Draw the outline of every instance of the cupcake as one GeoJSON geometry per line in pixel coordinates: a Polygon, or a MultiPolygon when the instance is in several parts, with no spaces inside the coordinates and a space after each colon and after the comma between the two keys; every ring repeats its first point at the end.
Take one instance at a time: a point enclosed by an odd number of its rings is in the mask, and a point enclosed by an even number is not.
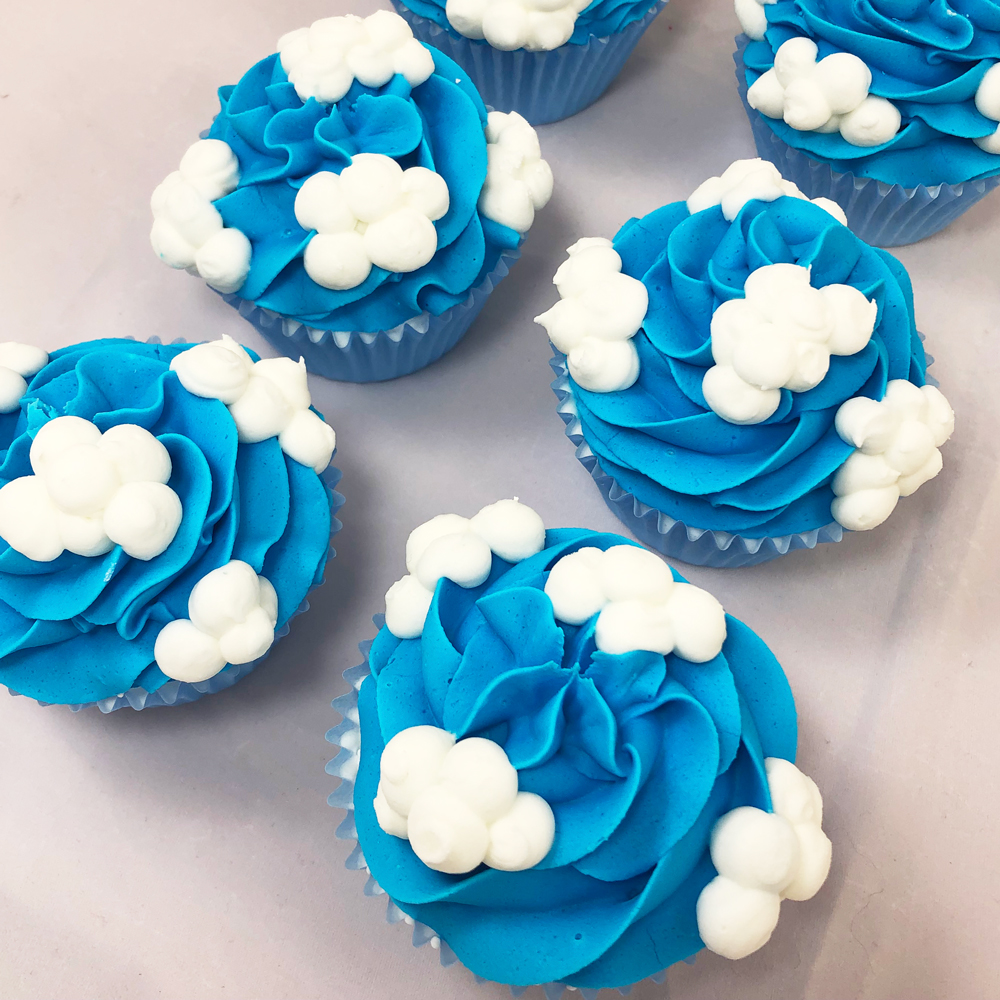
{"type": "Polygon", "coordinates": [[[706,948],[734,960],[764,947],[778,922],[782,901],[811,899],[830,871],[831,843],[822,830],[822,799],[814,783],[795,766],[796,711],[787,680],[767,645],[705,591],[691,585],[650,552],[617,535],[578,529],[545,530],[537,513],[506,499],[469,518],[442,514],[413,531],[406,546],[407,575],[387,592],[385,619],[364,666],[346,673],[356,689],[333,703],[346,720],[327,737],[346,747],[329,770],[346,778],[331,800],[354,813],[342,830],[359,841],[351,866],[365,866],[392,906],[436,938],[441,949],[479,976],[515,986],[558,984],[588,990],[626,987],[706,948]]]}
{"type": "Polygon", "coordinates": [[[0,638],[0,685],[45,704],[96,705],[103,711],[184,703],[230,686],[258,665],[322,579],[341,497],[332,490],[340,474],[330,466],[335,433],[311,407],[304,366],[285,359],[261,360],[228,338],[206,345],[144,343],[109,338],[67,347],[49,354],[25,345],[0,344],[0,638]]]}
{"type": "Polygon", "coordinates": [[[845,226],[839,206],[822,198],[810,202],[767,161],[747,159],[704,183],[689,198],[625,223],[614,239],[583,239],[574,245],[553,279],[561,300],[536,320],[546,328],[555,351],[556,390],[567,432],[610,507],[642,541],[680,560],[710,566],[744,566],[880,525],[900,501],[942,469],[941,447],[953,431],[954,415],[941,391],[927,383],[927,360],[914,321],[913,296],[907,272],[893,256],[866,244],[845,226]]]}
{"type": "Polygon", "coordinates": [[[195,272],[251,322],[276,350],[329,378],[361,382],[390,379],[425,367],[458,342],[519,253],[522,240],[551,194],[552,176],[533,129],[517,114],[489,113],[467,75],[442,53],[419,44],[400,16],[382,10],[368,17],[332,17],[281,37],[277,52],[252,67],[237,85],[219,89],[221,109],[205,138],[193,144],[152,197],[154,251],[167,265],[195,272]]]}
{"type": "Polygon", "coordinates": [[[1000,183],[1000,7],[991,0],[953,0],[952,4],[863,2],[853,3],[813,0],[736,0],[736,12],[746,34],[737,39],[737,80],[761,156],[771,161],[810,197],[823,196],[834,199],[845,209],[851,229],[869,243],[890,247],[914,242],[941,230],[1000,183]]]}
{"type": "Polygon", "coordinates": [[[540,0],[393,0],[393,5],[410,24],[417,37],[445,52],[467,71],[489,107],[521,113],[532,125],[552,122],[574,115],[596,101],[614,80],[646,29],[665,5],[667,0],[571,0],[565,3],[540,0]]]}

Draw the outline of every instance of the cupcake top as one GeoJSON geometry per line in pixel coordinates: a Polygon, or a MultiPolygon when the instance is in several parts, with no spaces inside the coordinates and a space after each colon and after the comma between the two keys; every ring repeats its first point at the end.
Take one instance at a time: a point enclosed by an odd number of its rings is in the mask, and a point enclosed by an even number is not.
{"type": "Polygon", "coordinates": [[[749,104],[767,118],[769,125],[783,141],[838,170],[909,188],[942,183],[956,184],[1000,174],[1000,8],[994,0],[943,0],[933,3],[908,0],[776,0],[736,0],[736,12],[750,40],[744,54],[749,104]]]}
{"type": "Polygon", "coordinates": [[[470,519],[444,514],[414,530],[407,545],[405,577],[386,594],[386,623],[375,639],[358,697],[362,755],[353,796],[358,839],[371,875],[403,911],[434,929],[473,973],[516,985],[555,982],[590,988],[631,984],[704,947],[734,959],[765,945],[778,921],[781,898],[808,899],[821,887],[830,865],[831,848],[821,828],[822,802],[814,784],[794,767],[797,716],[784,673],[763,642],[704,591],[687,583],[651,553],[617,535],[574,529],[545,530],[537,514],[512,499],[489,506],[470,519]]]}
{"type": "Polygon", "coordinates": [[[364,19],[352,15],[325,19],[280,38],[277,52],[253,66],[236,85],[219,89],[221,109],[206,138],[195,143],[152,196],[152,247],[165,264],[201,275],[212,287],[322,330],[374,332],[389,330],[425,312],[436,315],[461,302],[494,269],[503,252],[514,252],[552,191],[552,176],[532,128],[518,114],[489,113],[464,71],[439,52],[416,41],[403,18],[381,10],[364,19]]]}
{"type": "Polygon", "coordinates": [[[260,360],[230,339],[203,345],[142,343],[121,339],[96,340],[46,354],[23,345],[0,344],[0,684],[46,703],[83,704],[119,695],[137,687],[152,693],[171,680],[197,682],[261,657],[322,575],[330,549],[332,494],[323,480],[335,446],[334,432],[311,407],[304,366],[286,359],[260,360]]]}
{"type": "Polygon", "coordinates": [[[572,400],[585,439],[606,473],[642,502],[692,527],[761,538],[807,532],[835,522],[851,530],[867,530],[885,521],[901,496],[908,496],[943,467],[939,448],[953,431],[954,415],[940,390],[926,384],[926,358],[914,323],[912,290],[905,269],[894,257],[859,240],[844,224],[840,208],[823,198],[811,203],[768,162],[740,161],[699,187],[686,202],[676,202],[625,224],[613,240],[580,240],[554,277],[561,301],[537,319],[566,360],[572,400]]]}

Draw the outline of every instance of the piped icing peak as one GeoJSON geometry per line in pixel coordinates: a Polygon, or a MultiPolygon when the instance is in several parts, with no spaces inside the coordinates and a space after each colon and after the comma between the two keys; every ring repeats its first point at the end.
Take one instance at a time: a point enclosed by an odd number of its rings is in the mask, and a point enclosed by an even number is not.
{"type": "Polygon", "coordinates": [[[48,361],[48,354],[35,346],[13,342],[1,342],[0,347],[0,413],[10,413],[16,411],[27,388],[27,379],[37,373],[48,361]]]}
{"type": "Polygon", "coordinates": [[[566,43],[572,37],[579,12],[589,6],[591,0],[482,0],[447,0],[445,11],[448,22],[459,34],[472,39],[485,39],[493,48],[508,51],[524,48],[530,51],[549,51],[566,43]]]}

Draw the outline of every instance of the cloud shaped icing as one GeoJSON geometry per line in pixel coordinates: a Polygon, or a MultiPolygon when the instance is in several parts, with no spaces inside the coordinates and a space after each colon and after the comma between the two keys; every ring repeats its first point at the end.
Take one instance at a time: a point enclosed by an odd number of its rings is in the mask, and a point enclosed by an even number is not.
{"type": "Polygon", "coordinates": [[[358,153],[339,175],[325,170],[312,175],[302,185],[294,201],[295,218],[304,229],[317,231],[304,250],[304,268],[311,279],[323,287],[342,291],[363,283],[374,265],[395,273],[409,273],[429,263],[437,248],[437,231],[432,222],[446,215],[451,198],[444,177],[419,165],[404,170],[393,158],[383,154],[358,153]]]}
{"type": "Polygon", "coordinates": [[[102,556],[119,544],[129,556],[146,562],[163,552],[174,538],[182,518],[181,500],[167,484],[173,467],[167,449],[150,432],[134,424],[119,424],[102,433],[93,422],[74,416],[60,416],[42,425],[31,444],[29,455],[33,475],[17,478],[0,488],[0,535],[16,550],[36,562],[51,562],[67,550],[82,556],[102,556]]]}
{"type": "Polygon", "coordinates": [[[745,33],[753,40],[763,40],[767,27],[766,14],[764,10],[765,6],[777,2],[777,0],[735,0],[735,12],[745,33]]]}
{"type": "Polygon", "coordinates": [[[665,655],[673,653],[694,663],[708,662],[718,656],[726,637],[725,613],[720,603],[706,591],[686,583],[675,582],[668,566],[654,554],[637,546],[619,545],[603,551],[593,547],[584,547],[562,558],[551,567],[544,591],[551,601],[556,619],[571,625],[580,625],[599,612],[595,632],[595,642],[599,650],[613,654],[644,650],[665,655]]]}
{"type": "Polygon", "coordinates": [[[468,38],[485,40],[494,48],[508,51],[522,48],[532,51],[549,51],[566,43],[573,34],[579,13],[589,6],[590,0],[569,0],[568,4],[557,0],[447,0],[445,10],[448,21],[456,31],[468,38]]]}
{"type": "Polygon", "coordinates": [[[48,354],[36,346],[12,342],[2,342],[0,346],[0,413],[8,413],[16,411],[20,405],[20,401],[27,389],[27,379],[42,369],[48,363],[48,354]]]}
{"type": "Polygon", "coordinates": [[[806,37],[788,39],[777,49],[773,67],[759,77],[748,90],[747,103],[767,117],[783,119],[788,125],[800,131],[839,132],[847,142],[860,147],[878,146],[888,141],[898,132],[901,122],[900,112],[889,100],[868,94],[872,79],[871,69],[858,57],[848,52],[832,53],[817,62],[818,48],[814,41],[806,37]]]}
{"type": "Polygon", "coordinates": [[[822,829],[822,798],[815,782],[786,760],[772,757],[764,760],[774,813],[749,806],[737,807],[718,820],[711,835],[710,856],[719,874],[700,892],[696,908],[699,933],[707,948],[729,959],[742,959],[768,942],[779,919],[781,899],[809,900],[827,879],[832,857],[832,845],[822,829]]]}
{"type": "Polygon", "coordinates": [[[545,799],[536,794],[518,791],[518,774],[500,744],[476,736],[456,742],[452,733],[427,725],[408,728],[396,734],[385,747],[380,760],[380,778],[374,804],[377,820],[384,832],[409,841],[417,857],[431,869],[452,874],[468,873],[482,864],[505,871],[521,871],[535,866],[548,854],[553,842],[555,830],[554,814],[545,799]]]}
{"type": "MultiPolygon", "coordinates": [[[[986,117],[994,121],[1000,122],[1000,63],[995,63],[985,74],[980,82],[975,95],[975,104],[978,111],[986,117]]],[[[989,153],[1000,154],[1000,124],[991,135],[984,137],[978,137],[973,140],[980,148],[989,153]]]]}
{"type": "Polygon", "coordinates": [[[522,234],[528,231],[533,223],[535,214],[549,202],[553,188],[553,175],[548,163],[541,158],[540,146],[535,129],[517,112],[506,113],[490,111],[485,132],[487,143],[487,175],[478,203],[478,209],[485,216],[522,234]]]}
{"type": "Polygon", "coordinates": [[[274,641],[274,629],[277,621],[278,601],[275,589],[267,579],[257,574],[247,562],[233,560],[203,576],[191,591],[188,601],[189,618],[172,620],[158,633],[154,648],[154,657],[159,668],[168,678],[194,684],[212,678],[229,663],[237,664],[251,662],[266,653],[274,641]]]}
{"type": "Polygon", "coordinates": [[[745,298],[725,301],[713,313],[711,324],[712,354],[716,364],[704,373],[702,388],[709,407],[726,421],[740,425],[760,423],[772,415],[780,404],[782,387],[800,393],[819,385],[829,369],[831,355],[854,355],[867,345],[875,328],[878,310],[876,302],[848,284],[831,284],[819,289],[810,286],[810,267],[780,263],[758,268],[749,275],[744,286],[745,298]]]}
{"type": "Polygon", "coordinates": [[[321,474],[329,464],[336,444],[334,429],[311,410],[311,400],[304,361],[294,362],[287,358],[264,359],[254,363],[244,349],[230,337],[224,335],[220,341],[198,345],[176,356],[169,364],[186,390],[197,396],[220,400],[227,405],[236,425],[241,443],[254,443],[276,436],[283,452],[296,461],[321,474]]]}
{"type": "Polygon", "coordinates": [[[235,190],[239,181],[239,165],[236,156],[227,143],[217,139],[202,139],[193,144],[183,156],[178,170],[171,174],[152,192],[151,205],[154,221],[150,236],[152,247],[160,259],[173,268],[193,270],[212,287],[223,293],[234,293],[243,283],[250,268],[252,249],[246,235],[236,228],[224,228],[222,217],[212,202],[235,190]]]}
{"type": "Polygon", "coordinates": [[[831,484],[835,497],[831,505],[831,513],[841,525],[851,530],[870,530],[885,521],[895,508],[899,498],[911,495],[924,483],[935,477],[943,466],[939,449],[953,433],[955,419],[953,410],[940,390],[927,384],[920,388],[905,379],[889,381],[883,400],[878,401],[865,397],[854,397],[841,404],[835,419],[835,428],[842,439],[857,449],[837,471],[831,484]]]}

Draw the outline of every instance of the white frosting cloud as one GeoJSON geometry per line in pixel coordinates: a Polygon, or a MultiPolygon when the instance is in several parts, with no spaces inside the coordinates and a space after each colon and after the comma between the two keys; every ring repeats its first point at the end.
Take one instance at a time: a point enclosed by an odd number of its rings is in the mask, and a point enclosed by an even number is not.
{"type": "Polygon", "coordinates": [[[336,444],[335,431],[310,408],[311,400],[304,361],[294,362],[287,358],[265,359],[254,363],[244,349],[230,337],[224,336],[220,341],[198,345],[177,355],[170,366],[186,390],[197,396],[221,400],[227,405],[237,427],[240,443],[254,443],[276,436],[280,447],[291,458],[321,474],[329,464],[336,444]]]}
{"type": "Polygon", "coordinates": [[[239,229],[224,228],[222,218],[212,202],[235,190],[239,180],[239,162],[228,144],[218,139],[203,139],[193,144],[182,158],[179,170],[169,175],[153,192],[151,205],[154,221],[150,236],[154,251],[169,267],[186,269],[200,275],[210,286],[223,293],[234,293],[243,283],[249,270],[252,250],[249,240],[239,229]]]}
{"type": "Polygon", "coordinates": [[[766,14],[763,8],[769,4],[773,4],[777,0],[735,0],[735,12],[745,33],[753,40],[760,40],[764,38],[767,26],[766,14]]]}
{"type": "Polygon", "coordinates": [[[555,830],[554,816],[548,803],[536,794],[518,791],[518,775],[501,746],[489,740],[473,737],[456,742],[452,734],[432,726],[418,726],[403,730],[388,742],[381,757],[380,781],[373,807],[382,830],[401,839],[408,839],[417,857],[431,869],[453,874],[467,873],[482,864],[504,871],[521,871],[537,865],[551,849],[555,830]]]}
{"type": "Polygon", "coordinates": [[[323,287],[339,290],[353,288],[365,281],[373,265],[398,273],[410,272],[430,262],[437,248],[437,231],[432,222],[446,215],[451,200],[444,177],[424,167],[412,167],[404,171],[395,160],[384,154],[359,153],[340,174],[324,171],[311,175],[300,188],[294,203],[295,217],[303,229],[317,231],[304,253],[304,268],[311,279],[323,287]]]}
{"type": "Polygon", "coordinates": [[[534,321],[545,328],[553,345],[567,356],[570,373],[578,384],[593,392],[609,392],[627,389],[637,380],[639,372],[639,358],[632,339],[641,327],[648,307],[648,291],[642,282],[621,272],[622,261],[609,239],[585,237],[568,249],[568,258],[558,269],[553,279],[560,295],[560,301],[548,311],[536,317],[534,321]]]}
{"type": "Polygon", "coordinates": [[[900,129],[901,113],[889,100],[868,94],[872,79],[871,71],[861,59],[851,53],[837,52],[817,61],[818,47],[810,38],[799,37],[787,40],[777,49],[773,68],[762,74],[748,90],[747,103],[769,118],[781,118],[796,130],[829,133],[838,131],[847,142],[860,147],[877,146],[889,141],[900,129]]]}
{"type": "Polygon", "coordinates": [[[739,807],[722,816],[713,829],[710,846],[711,859],[719,874],[701,891],[696,908],[699,933],[707,948],[727,958],[740,960],[766,944],[778,922],[782,898],[800,901],[812,898],[826,880],[832,859],[832,844],[822,829],[822,798],[815,783],[790,762],[779,758],[767,758],[765,764],[774,813],[747,806],[739,807]]]}
{"type": "MultiPolygon", "coordinates": [[[[975,104],[980,113],[992,120],[1000,122],[1000,63],[995,63],[986,73],[978,86],[975,98],[975,104]]],[[[974,139],[975,143],[986,152],[1000,155],[1000,124],[991,135],[974,139]]]]}
{"type": "Polygon", "coordinates": [[[832,516],[844,527],[854,531],[869,530],[884,522],[895,508],[899,498],[911,495],[924,483],[936,476],[942,468],[942,457],[939,449],[953,433],[955,419],[953,410],[942,393],[934,386],[917,387],[905,379],[889,381],[883,400],[876,401],[866,397],[855,397],[842,404],[835,419],[836,430],[843,440],[857,449],[837,471],[832,483],[835,498],[831,505],[832,516]]]}
{"type": "Polygon", "coordinates": [[[771,416],[779,406],[782,387],[799,393],[818,386],[829,369],[831,355],[854,355],[868,344],[876,322],[878,305],[851,286],[836,283],[817,289],[810,286],[810,268],[789,264],[772,264],[751,272],[744,286],[745,298],[725,301],[714,312],[711,324],[711,345],[715,365],[706,371],[702,387],[709,407],[726,421],[742,425],[759,423],[771,416]]]}
{"type": "Polygon", "coordinates": [[[502,500],[485,507],[470,520],[455,514],[441,514],[411,531],[406,547],[406,563],[408,574],[394,584],[386,594],[386,625],[392,634],[402,639],[416,638],[422,634],[424,624],[438,580],[446,577],[464,588],[477,587],[485,581],[491,571],[493,552],[507,562],[516,563],[542,550],[545,539],[545,528],[539,514],[516,499],[502,500]]]}
{"type": "MultiPolygon", "coordinates": [[[[720,205],[726,221],[733,221],[744,206],[751,200],[772,202],[783,196],[810,201],[793,182],[784,179],[775,165],[760,158],[736,160],[720,176],[709,178],[694,191],[686,202],[690,214],[720,205]]],[[[837,203],[824,197],[810,200],[843,224],[848,224],[843,210],[837,203]]]]}
{"type": "Polygon", "coordinates": [[[464,0],[448,0],[445,10],[449,22],[456,31],[468,38],[484,39],[494,48],[508,51],[522,48],[532,51],[549,51],[566,43],[574,32],[577,16],[590,4],[589,0],[464,0]]]}
{"type": "Polygon", "coordinates": [[[599,650],[613,654],[620,654],[635,650],[646,650],[666,655],[673,653],[694,663],[706,662],[719,655],[726,637],[725,612],[717,600],[705,591],[686,583],[675,583],[668,565],[648,550],[633,545],[620,545],[604,550],[586,546],[562,558],[551,568],[545,588],[557,620],[579,626],[599,612],[595,630],[595,642],[599,650]]]}
{"type": "Polygon", "coordinates": [[[504,113],[491,110],[488,116],[486,131],[488,163],[487,176],[478,203],[479,211],[487,217],[520,233],[528,232],[534,220],[535,211],[544,207],[550,199],[553,188],[553,175],[548,163],[541,158],[540,146],[535,129],[517,112],[504,113]]]}
{"type": "Polygon", "coordinates": [[[0,489],[0,534],[13,548],[34,561],[51,562],[67,550],[82,556],[100,556],[119,545],[130,557],[147,561],[162,553],[173,539],[182,520],[182,505],[176,493],[167,485],[172,469],[168,450],[147,430],[131,423],[114,426],[102,434],[94,423],[74,415],[54,418],[38,429],[28,456],[34,474],[13,480],[0,489]]]}
{"type": "Polygon", "coordinates": [[[158,634],[154,647],[154,657],[160,670],[171,679],[195,684],[213,677],[229,663],[237,664],[249,662],[263,655],[273,643],[278,607],[277,595],[271,583],[243,561],[234,560],[206,574],[193,588],[188,600],[188,618],[171,620],[158,634]]]}
{"type": "Polygon", "coordinates": [[[27,380],[48,363],[48,354],[36,346],[13,342],[2,342],[0,346],[0,413],[10,413],[19,409],[21,399],[27,390],[27,380]]]}
{"type": "Polygon", "coordinates": [[[277,44],[281,64],[301,100],[306,103],[311,97],[324,104],[336,103],[346,95],[355,79],[365,86],[374,88],[383,86],[397,74],[403,75],[412,88],[424,82],[435,72],[431,52],[414,38],[409,25],[397,13],[381,10],[365,18],[354,15],[331,17],[315,21],[310,27],[297,29],[282,36],[277,44]]]}

